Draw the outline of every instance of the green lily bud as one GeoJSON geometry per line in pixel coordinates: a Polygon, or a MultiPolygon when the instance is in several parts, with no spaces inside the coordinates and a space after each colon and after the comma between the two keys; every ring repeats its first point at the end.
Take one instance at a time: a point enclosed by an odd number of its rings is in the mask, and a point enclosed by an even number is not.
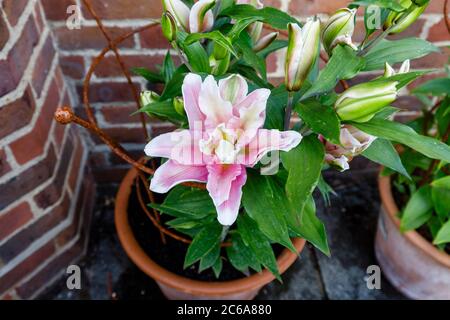
{"type": "Polygon", "coordinates": [[[143,107],[147,105],[158,101],[159,99],[159,95],[152,91],[142,91],[140,95],[140,101],[141,107],[143,107]]]}
{"type": "Polygon", "coordinates": [[[379,111],[397,99],[397,88],[398,82],[390,81],[373,81],[353,86],[345,91],[340,95],[335,103],[335,109],[341,120],[347,121],[364,122],[368,121],[379,111]]]}
{"type": "Polygon", "coordinates": [[[403,32],[406,29],[418,19],[420,15],[424,12],[428,5],[428,2],[421,6],[416,5],[410,0],[403,0],[399,3],[408,10],[401,12],[396,12],[392,11],[388,16],[384,24],[383,29],[385,30],[389,29],[389,34],[395,34],[403,32]]]}
{"type": "Polygon", "coordinates": [[[216,59],[213,54],[210,56],[209,61],[211,68],[211,74],[218,76],[225,74],[228,70],[230,63],[231,55],[228,51],[226,55],[223,59],[216,59]]]}
{"type": "Polygon", "coordinates": [[[259,39],[256,43],[253,49],[256,52],[258,52],[268,47],[274,41],[275,41],[279,34],[278,32],[273,32],[259,39]]]}
{"type": "Polygon", "coordinates": [[[322,40],[324,47],[328,54],[330,54],[335,46],[339,44],[346,44],[350,46],[356,50],[356,46],[352,42],[352,37],[355,27],[355,23],[356,9],[343,8],[335,12],[329,19],[324,26],[322,34],[322,40]]]}
{"type": "Polygon", "coordinates": [[[213,55],[216,60],[220,60],[224,59],[227,55],[228,54],[228,50],[221,45],[216,42],[214,42],[213,47],[213,55]]]}
{"type": "Polygon", "coordinates": [[[169,42],[174,42],[172,41],[176,40],[177,26],[176,22],[173,16],[167,11],[163,13],[161,20],[161,26],[163,34],[169,42]]]}
{"type": "Polygon", "coordinates": [[[173,105],[175,110],[178,114],[183,115],[185,114],[184,103],[183,99],[180,97],[175,97],[173,101],[173,105]]]}
{"type": "Polygon", "coordinates": [[[315,18],[313,19],[309,19],[302,28],[297,24],[290,23],[288,26],[289,34],[288,46],[285,65],[285,83],[288,91],[299,91],[301,87],[315,63],[319,53],[320,37],[320,21],[315,18]]]}

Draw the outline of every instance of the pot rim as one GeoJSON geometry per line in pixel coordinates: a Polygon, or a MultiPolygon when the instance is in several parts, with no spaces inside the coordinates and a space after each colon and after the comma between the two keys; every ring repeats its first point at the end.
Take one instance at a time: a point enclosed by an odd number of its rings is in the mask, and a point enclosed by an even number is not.
{"type": "MultiPolygon", "coordinates": [[[[134,181],[138,173],[137,169],[133,167],[127,173],[121,183],[116,197],[115,210],[115,224],[118,235],[123,248],[131,260],[145,273],[158,282],[175,289],[195,295],[222,296],[234,294],[245,291],[257,290],[275,279],[273,275],[265,269],[261,272],[250,276],[235,280],[219,282],[214,280],[210,282],[190,279],[171,272],[157,264],[146,254],[137,241],[129,224],[128,219],[128,202],[134,181]]],[[[299,255],[297,255],[285,248],[276,260],[281,274],[285,272],[290,265],[292,265],[299,255]]],[[[303,249],[305,244],[305,240],[301,238],[294,238],[293,243],[299,254],[303,249]]]]}
{"type": "MultiPolygon", "coordinates": [[[[449,268],[450,268],[450,255],[437,249],[434,245],[427,240],[415,230],[410,230],[401,234],[413,244],[439,263],[449,268]]],[[[391,180],[390,176],[383,176],[379,175],[378,182],[379,191],[383,207],[388,216],[397,227],[400,233],[400,219],[397,217],[397,213],[401,210],[399,210],[393,196],[392,191],[391,184],[391,180]]]]}

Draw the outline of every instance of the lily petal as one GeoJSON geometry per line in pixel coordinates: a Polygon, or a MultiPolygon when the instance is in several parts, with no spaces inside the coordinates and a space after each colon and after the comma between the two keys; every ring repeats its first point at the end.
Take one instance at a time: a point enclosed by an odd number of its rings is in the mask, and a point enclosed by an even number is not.
{"type": "Polygon", "coordinates": [[[228,199],[217,208],[218,216],[218,220],[220,224],[228,226],[233,224],[236,220],[238,215],[242,196],[242,188],[246,181],[247,177],[246,172],[244,167],[241,173],[232,183],[230,193],[228,199]]]}
{"type": "Polygon", "coordinates": [[[268,99],[271,93],[271,91],[267,89],[257,89],[251,93],[235,107],[239,111],[240,125],[242,130],[246,131],[258,129],[264,125],[265,117],[265,112],[268,99]]]}
{"type": "Polygon", "coordinates": [[[169,191],[174,186],[181,183],[190,181],[199,182],[207,182],[208,172],[206,166],[190,166],[179,164],[172,160],[169,160],[166,162],[157,169],[151,181],[150,188],[153,192],[161,193],[165,193],[169,191]]]}
{"type": "Polygon", "coordinates": [[[241,160],[244,163],[249,166],[253,166],[265,155],[269,152],[272,151],[278,150],[287,152],[296,147],[300,143],[302,139],[302,135],[295,131],[283,131],[275,130],[259,129],[257,135],[248,146],[246,150],[245,159],[241,160]]]}
{"type": "Polygon", "coordinates": [[[232,182],[246,169],[242,165],[236,164],[214,164],[206,166],[209,172],[207,185],[207,189],[216,207],[218,207],[224,203],[229,198],[232,185],[232,182]]]}
{"type": "Polygon", "coordinates": [[[218,86],[213,76],[209,75],[202,84],[199,96],[199,107],[202,112],[206,117],[205,126],[209,128],[213,128],[217,127],[220,123],[226,123],[232,116],[232,104],[228,101],[226,101],[221,97],[218,86]]]}
{"type": "Polygon", "coordinates": [[[215,4],[215,0],[200,0],[193,5],[190,12],[189,19],[189,25],[191,33],[195,33],[208,31],[212,27],[214,20],[213,12],[209,9],[215,4]]]}
{"type": "Polygon", "coordinates": [[[199,97],[201,89],[202,83],[202,79],[198,74],[189,73],[185,78],[182,86],[182,90],[185,110],[188,118],[189,124],[189,128],[192,130],[201,130],[202,123],[205,119],[205,115],[201,111],[199,105],[199,97]],[[196,126],[201,128],[195,128],[196,126]]]}
{"type": "Polygon", "coordinates": [[[182,130],[159,135],[151,140],[146,146],[144,150],[147,156],[156,157],[168,158],[176,161],[177,163],[187,165],[203,165],[202,156],[201,152],[199,148],[199,143],[201,136],[188,130],[182,130]]]}
{"type": "MultiPolygon", "coordinates": [[[[219,81],[219,88],[222,98],[227,101],[231,102],[233,106],[237,104],[247,96],[248,92],[248,86],[246,80],[240,75],[234,74],[219,81]]],[[[234,115],[238,115],[237,113],[234,115]]]]}

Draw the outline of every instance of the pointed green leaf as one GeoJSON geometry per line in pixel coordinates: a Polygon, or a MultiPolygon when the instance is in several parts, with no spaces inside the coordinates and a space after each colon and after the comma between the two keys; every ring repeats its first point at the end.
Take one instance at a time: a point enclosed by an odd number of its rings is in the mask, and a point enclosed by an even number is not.
{"type": "Polygon", "coordinates": [[[438,245],[446,243],[450,243],[450,220],[449,220],[442,226],[433,242],[436,245],[438,245]]]}
{"type": "Polygon", "coordinates": [[[413,193],[404,210],[403,214],[401,218],[401,223],[400,228],[402,232],[419,228],[431,218],[432,214],[433,205],[431,197],[431,186],[425,186],[420,188],[414,193],[413,193]]]}
{"type": "Polygon", "coordinates": [[[246,214],[240,214],[237,221],[238,227],[238,231],[242,238],[244,242],[252,251],[260,263],[265,267],[281,282],[281,279],[276,260],[273,250],[267,238],[259,229],[255,221],[254,221],[246,214]]]}
{"type": "Polygon", "coordinates": [[[406,178],[411,179],[408,173],[404,167],[399,156],[397,152],[390,141],[381,138],[377,138],[370,146],[370,147],[361,154],[368,159],[391,169],[405,176],[406,178]]]}
{"type": "Polygon", "coordinates": [[[186,268],[202,258],[215,248],[217,247],[221,240],[222,231],[222,227],[216,220],[211,223],[207,225],[194,237],[192,242],[189,246],[186,255],[184,264],[184,268],[186,268]]]}
{"type": "Polygon", "coordinates": [[[296,212],[298,221],[308,199],[316,187],[320,177],[323,161],[325,154],[323,145],[314,134],[309,136],[304,137],[299,146],[286,153],[282,153],[281,156],[282,163],[289,173],[285,188],[287,197],[291,206],[296,212]]]}
{"type": "Polygon", "coordinates": [[[284,200],[276,185],[273,182],[271,176],[264,176],[257,173],[252,170],[248,170],[247,177],[247,181],[243,189],[243,204],[245,209],[248,214],[257,224],[260,230],[272,241],[279,243],[296,252],[296,250],[290,239],[288,229],[284,217],[283,208],[284,200]]]}
{"type": "Polygon", "coordinates": [[[431,158],[441,160],[450,163],[450,147],[447,145],[435,139],[425,136],[420,135],[414,131],[411,127],[403,124],[387,120],[373,118],[371,121],[363,123],[352,123],[352,125],[365,132],[372,135],[389,140],[398,142],[407,146],[431,158]]]}

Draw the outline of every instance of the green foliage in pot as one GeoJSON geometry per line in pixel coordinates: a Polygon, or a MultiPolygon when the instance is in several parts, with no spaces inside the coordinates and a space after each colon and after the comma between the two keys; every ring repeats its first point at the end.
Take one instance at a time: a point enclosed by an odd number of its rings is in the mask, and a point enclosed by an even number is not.
{"type": "MultiPolygon", "coordinates": [[[[405,231],[418,229],[441,250],[449,249],[450,239],[450,167],[448,162],[429,158],[410,148],[406,148],[400,155],[410,179],[404,176],[396,175],[393,183],[396,191],[400,194],[404,201],[404,205],[401,211],[401,230],[405,231]]],[[[428,81],[416,88],[413,92],[422,103],[421,116],[408,123],[409,127],[424,135],[439,140],[448,145],[450,141],[450,74],[447,69],[447,76],[438,78],[428,81]]],[[[386,174],[392,173],[386,169],[386,174]]]]}
{"type": "Polygon", "coordinates": [[[316,215],[313,193],[317,188],[326,198],[332,190],[322,178],[322,171],[332,167],[342,171],[348,169],[350,160],[360,154],[407,177],[408,173],[391,142],[403,143],[425,157],[436,159],[440,164],[450,162],[450,148],[439,140],[418,134],[412,127],[391,120],[390,116],[398,110],[390,105],[396,100],[399,90],[427,71],[409,71],[409,60],[420,58],[439,49],[423,39],[385,40],[386,36],[401,22],[403,30],[411,20],[412,4],[403,6],[394,1],[367,0],[356,1],[321,23],[317,17],[312,17],[303,24],[285,12],[264,5],[256,0],[203,0],[197,1],[163,0],[165,10],[161,22],[164,33],[173,48],[167,55],[159,72],[137,67],[133,70],[153,84],[164,84],[162,94],[142,93],[142,112],[149,116],[172,122],[179,130],[153,138],[144,150],[149,157],[163,160],[151,179],[151,191],[167,194],[163,203],[149,205],[170,218],[166,226],[192,239],[185,260],[185,268],[199,262],[199,271],[212,268],[218,277],[225,259],[246,275],[250,269],[259,272],[264,267],[280,279],[272,244],[279,244],[293,251],[292,237],[303,237],[326,255],[330,255],[325,226],[316,215]],[[369,23],[370,13],[366,13],[366,39],[358,46],[352,42],[357,7],[377,6],[378,24],[369,23]],[[278,85],[270,83],[267,68],[267,57],[286,48],[285,83],[278,85]],[[337,93],[341,87],[340,82],[354,78],[363,71],[385,70],[385,74],[337,93]],[[319,53],[323,43],[328,54],[325,66],[319,69],[319,53]],[[185,184],[192,181],[206,183],[206,190],[185,184]],[[406,14],[395,16],[387,27],[384,23],[391,12],[406,14]],[[405,62],[398,73],[390,65],[405,62]],[[297,122],[291,126],[291,115],[299,116],[297,122]],[[263,37],[263,27],[274,32],[263,37]],[[172,58],[175,54],[181,63],[178,67],[172,58]],[[221,250],[221,242],[226,242],[230,245],[221,250]]]}

